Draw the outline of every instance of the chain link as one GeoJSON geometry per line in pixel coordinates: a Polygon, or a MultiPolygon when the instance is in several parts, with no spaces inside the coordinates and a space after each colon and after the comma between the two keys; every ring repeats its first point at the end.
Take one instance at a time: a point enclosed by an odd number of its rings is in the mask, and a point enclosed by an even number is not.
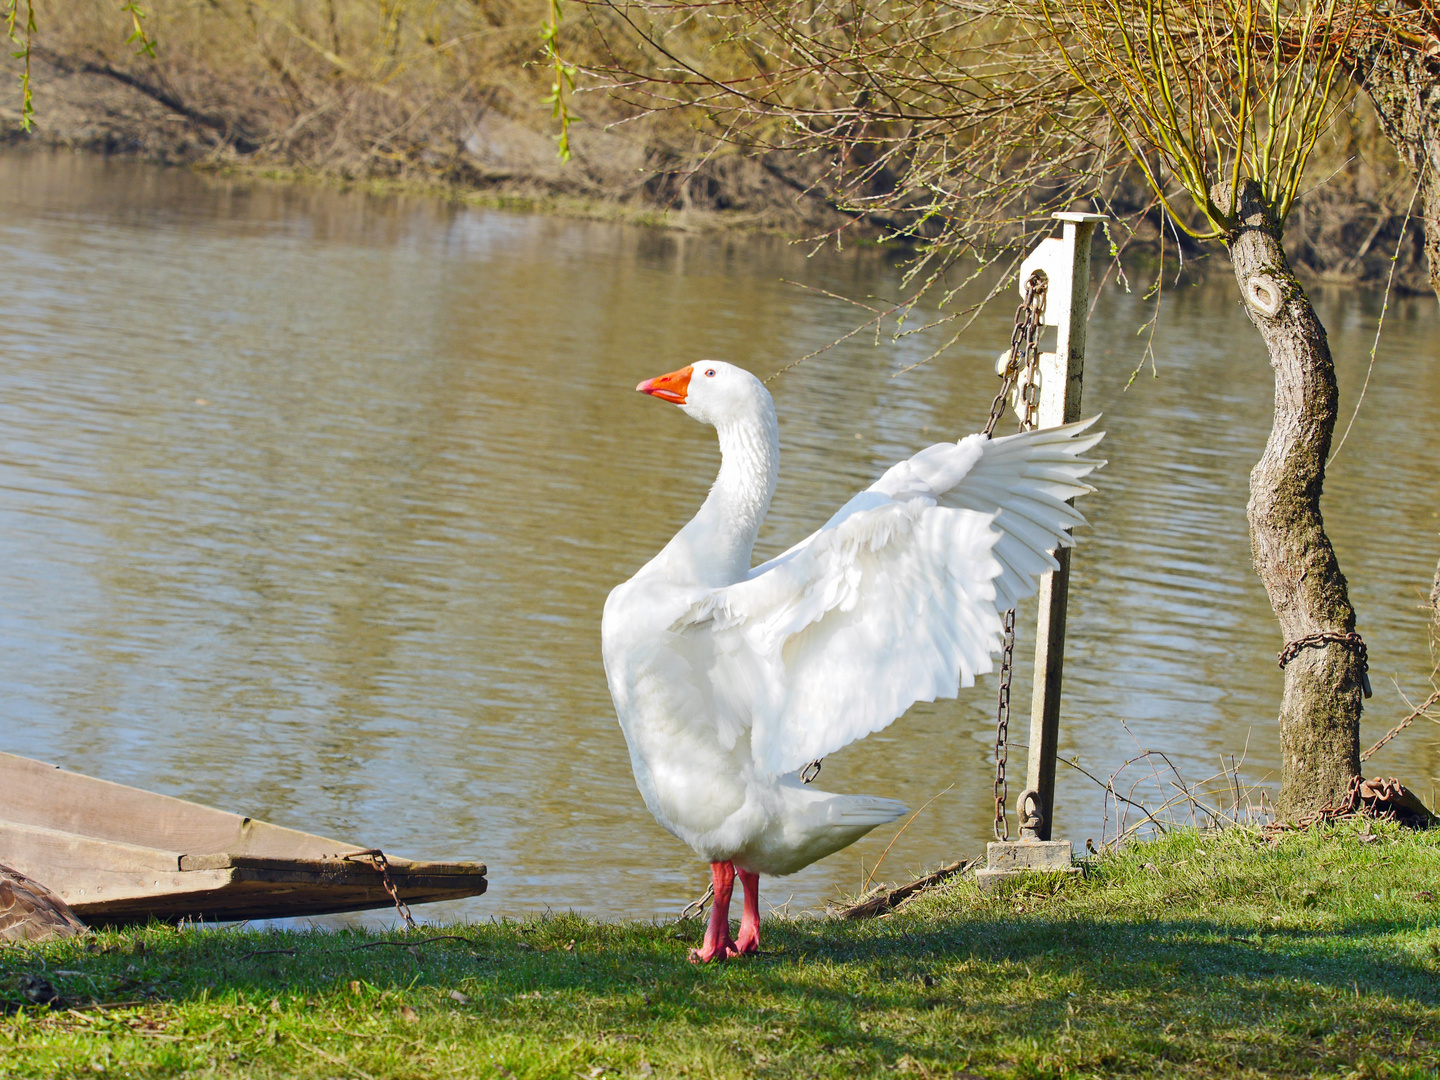
{"type": "Polygon", "coordinates": [[[1376,752],[1396,737],[1420,716],[1428,716],[1427,710],[1433,705],[1440,701],[1440,689],[1433,692],[1426,700],[1390,730],[1379,740],[1368,749],[1359,755],[1359,760],[1364,763],[1376,752]]]}
{"type": "Polygon", "coordinates": [[[1363,696],[1368,699],[1373,695],[1368,676],[1368,650],[1366,644],[1358,633],[1351,631],[1342,633],[1322,632],[1311,634],[1287,643],[1277,657],[1278,666],[1283,669],[1304,648],[1322,648],[1331,643],[1339,644],[1355,652],[1360,662],[1360,679],[1363,696]]]}
{"type": "Polygon", "coordinates": [[[1028,381],[1021,395],[1028,408],[1020,419],[1020,431],[1034,426],[1038,407],[1038,379],[1034,376],[1038,370],[1039,338],[1049,281],[1043,271],[1035,270],[1026,283],[1024,297],[1017,308],[1006,368],[1002,374],[1002,386],[992,403],[989,417],[982,433],[990,438],[1005,409],[1006,400],[1022,371],[1028,372],[1028,381]]]}
{"type": "Polygon", "coordinates": [[[1311,811],[1296,821],[1292,826],[1297,829],[1306,829],[1321,821],[1352,815],[1361,806],[1361,789],[1364,779],[1362,775],[1355,775],[1350,780],[1345,794],[1337,800],[1325,804],[1311,811]]]}
{"type": "Polygon", "coordinates": [[[703,896],[691,902],[684,907],[678,917],[680,921],[702,915],[713,898],[714,894],[714,884],[713,879],[703,896]]]}
{"type": "Polygon", "coordinates": [[[1004,615],[1004,634],[997,706],[996,751],[996,770],[994,784],[995,812],[994,833],[997,840],[1004,841],[1009,839],[1008,820],[1006,813],[1008,798],[1008,784],[1006,774],[1008,751],[1008,728],[1010,709],[1010,695],[1013,666],[1014,629],[1016,612],[1012,607],[1004,615]]]}
{"type": "Polygon", "coordinates": [[[381,873],[383,886],[391,898],[396,910],[410,931],[418,928],[408,906],[400,897],[397,889],[390,875],[386,858],[381,849],[369,849],[362,851],[349,853],[344,856],[345,860],[369,858],[373,867],[381,873]]]}
{"type": "MultiPolygon", "coordinates": [[[[1044,272],[1037,270],[1027,279],[1023,299],[1016,312],[1008,359],[1002,375],[1002,387],[992,403],[984,434],[989,439],[1005,409],[1006,400],[1023,372],[1026,380],[1016,403],[1020,431],[1032,429],[1038,421],[1039,378],[1039,339],[1049,280],[1044,272]]],[[[1013,608],[1004,613],[1003,638],[997,707],[994,835],[999,842],[1010,839],[1006,807],[1008,796],[1007,767],[1010,706],[1016,612],[1013,608]]]]}

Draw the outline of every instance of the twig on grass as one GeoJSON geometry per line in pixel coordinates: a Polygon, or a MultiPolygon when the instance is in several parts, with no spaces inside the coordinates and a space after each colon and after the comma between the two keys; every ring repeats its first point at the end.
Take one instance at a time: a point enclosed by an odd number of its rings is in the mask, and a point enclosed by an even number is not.
{"type": "Polygon", "coordinates": [[[437,941],[451,940],[471,943],[472,939],[459,935],[430,935],[425,937],[408,940],[391,940],[387,939],[355,946],[345,951],[354,952],[384,946],[399,946],[408,947],[426,944],[437,941]]]}
{"type": "Polygon", "coordinates": [[[111,1002],[95,1002],[72,1005],[67,1008],[68,1012],[80,1013],[91,1011],[98,1011],[102,1012],[125,1008],[134,1008],[154,1003],[148,999],[141,998],[111,1002]]]}
{"type": "MultiPolygon", "coordinates": [[[[175,1042],[181,1042],[185,1041],[183,1036],[174,1035],[164,1032],[148,1030],[126,1024],[125,1027],[128,1034],[135,1037],[175,1042]]],[[[96,1023],[80,1011],[86,1006],[74,1006],[66,1008],[65,1012],[88,1024],[96,1023]]],[[[87,1030],[95,1030],[93,1027],[87,1030]]]]}
{"type": "Polygon", "coordinates": [[[374,1076],[364,1071],[344,1060],[328,1053],[320,1048],[312,1046],[299,1039],[292,1037],[296,1045],[307,1051],[322,1057],[333,1064],[346,1069],[365,1080],[377,1080],[374,1076]]]}
{"type": "Polygon", "coordinates": [[[978,863],[978,859],[958,861],[905,885],[882,893],[842,910],[838,918],[850,920],[872,917],[893,910],[916,893],[928,889],[941,882],[963,873],[978,863]]]}
{"type": "Polygon", "coordinates": [[[868,891],[871,883],[888,853],[904,832],[931,804],[944,794],[953,789],[954,784],[952,783],[925,802],[919,809],[915,811],[890,841],[873,867],[862,888],[862,893],[868,891]]]}
{"type": "Polygon", "coordinates": [[[1101,844],[1113,849],[1148,826],[1162,833],[1174,825],[1186,823],[1200,827],[1197,812],[1204,815],[1210,828],[1227,823],[1236,824],[1270,816],[1262,789],[1258,807],[1251,796],[1256,788],[1241,786],[1240,769],[1248,752],[1248,742],[1238,761],[1231,754],[1228,765],[1222,754],[1220,771],[1195,783],[1188,783],[1168,753],[1143,747],[1122,721],[1122,726],[1135,742],[1139,753],[1124,761],[1105,781],[1079,765],[1078,761],[1056,758],[1102,788],[1105,792],[1101,844]],[[1118,781],[1125,771],[1137,765],[1150,767],[1148,772],[1122,791],[1118,781]],[[1154,807],[1136,793],[1147,782],[1154,783],[1162,800],[1154,807]],[[1111,798],[1115,801],[1114,837],[1109,837],[1111,824],[1111,798]],[[1189,812],[1178,819],[1172,812],[1178,806],[1188,807],[1189,812]],[[1130,817],[1132,810],[1140,814],[1140,819],[1132,823],[1130,817]],[[1229,808],[1225,804],[1227,795],[1231,800],[1229,808]]]}

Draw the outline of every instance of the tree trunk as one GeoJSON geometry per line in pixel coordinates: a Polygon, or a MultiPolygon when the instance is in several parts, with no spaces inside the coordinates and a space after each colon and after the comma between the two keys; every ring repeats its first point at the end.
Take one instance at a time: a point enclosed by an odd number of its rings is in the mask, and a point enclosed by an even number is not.
{"type": "MultiPolygon", "coordinates": [[[[1255,566],[1264,584],[1287,644],[1316,633],[1347,633],[1356,627],[1346,582],[1324,528],[1320,507],[1325,468],[1338,408],[1338,390],[1326,333],[1287,261],[1280,239],[1281,230],[1253,179],[1241,183],[1236,204],[1238,227],[1226,241],[1247,312],[1264,339],[1276,377],[1273,427],[1263,455],[1251,473],[1248,512],[1255,566]]],[[[1318,647],[1301,648],[1286,667],[1279,720],[1282,746],[1280,813],[1291,819],[1342,796],[1358,771],[1362,662],[1354,649],[1330,641],[1318,647]]]]}
{"type": "Polygon", "coordinates": [[[1374,105],[1383,130],[1402,158],[1407,161],[1420,186],[1418,205],[1424,226],[1430,285],[1440,297],[1440,59],[1434,52],[1440,41],[1431,36],[1432,45],[1426,49],[1392,34],[1356,33],[1346,51],[1347,66],[1352,77],[1364,88],[1374,105]]]}

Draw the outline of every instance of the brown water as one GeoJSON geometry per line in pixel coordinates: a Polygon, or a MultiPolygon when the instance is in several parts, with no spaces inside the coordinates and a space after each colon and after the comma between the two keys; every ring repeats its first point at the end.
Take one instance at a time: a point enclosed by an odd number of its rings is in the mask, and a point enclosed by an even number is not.
{"type": "MultiPolygon", "coordinates": [[[[598,658],[602,598],[660,547],[702,500],[718,460],[711,432],[632,390],[637,380],[713,355],[768,373],[853,327],[856,310],[823,295],[892,296],[899,272],[877,251],[815,256],[771,238],[704,237],[457,208],[437,202],[224,180],[78,157],[0,157],[0,311],[0,749],[411,856],[481,858],[491,866],[492,893],[430,914],[474,918],[568,908],[608,917],[670,915],[703,888],[706,868],[650,820],[635,791],[598,658]]],[[[1268,432],[1272,376],[1226,273],[1167,293],[1155,345],[1160,370],[1123,389],[1142,352],[1146,301],[1107,282],[1093,318],[1084,395],[1110,431],[1072,588],[1062,753],[1103,777],[1143,746],[1164,749],[1191,781],[1244,752],[1246,781],[1262,784],[1277,764],[1278,634],[1250,565],[1244,515],[1247,477],[1268,432]]],[[[1370,650],[1375,693],[1362,734],[1368,745],[1407,710],[1396,688],[1423,698],[1431,670],[1421,603],[1439,554],[1440,316],[1428,297],[1393,300],[1366,404],[1328,482],[1326,514],[1370,650]]],[[[773,383],[781,422],[782,476],[760,557],[789,546],[899,456],[979,428],[993,390],[992,359],[1008,338],[1006,303],[975,325],[948,359],[897,378],[935,339],[853,340],[773,383]]],[[[978,851],[989,834],[994,680],[954,702],[924,708],[825,762],[825,786],[932,804],[889,850],[887,878],[978,851]]],[[[1380,297],[1358,290],[1317,291],[1338,357],[1347,416],[1363,376],[1380,297]]],[[[860,886],[894,834],[890,829],[766,890],[799,910],[860,886]]],[[[1423,721],[1370,762],[1431,797],[1440,778],[1440,738],[1423,721]]],[[[1057,835],[1100,838],[1102,792],[1073,769],[1060,771],[1057,835]]]]}

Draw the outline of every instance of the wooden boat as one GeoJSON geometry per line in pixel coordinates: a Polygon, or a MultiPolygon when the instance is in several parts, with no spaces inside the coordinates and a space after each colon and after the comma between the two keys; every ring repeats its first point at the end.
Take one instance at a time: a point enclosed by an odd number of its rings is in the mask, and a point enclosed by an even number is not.
{"type": "Polygon", "coordinates": [[[230,920],[317,915],[393,906],[386,888],[386,873],[402,902],[414,904],[478,895],[486,892],[486,866],[473,862],[418,862],[386,855],[379,858],[364,848],[178,799],[81,775],[23,757],[0,753],[0,863],[50,888],[85,922],[118,924],[187,918],[230,920]]]}

